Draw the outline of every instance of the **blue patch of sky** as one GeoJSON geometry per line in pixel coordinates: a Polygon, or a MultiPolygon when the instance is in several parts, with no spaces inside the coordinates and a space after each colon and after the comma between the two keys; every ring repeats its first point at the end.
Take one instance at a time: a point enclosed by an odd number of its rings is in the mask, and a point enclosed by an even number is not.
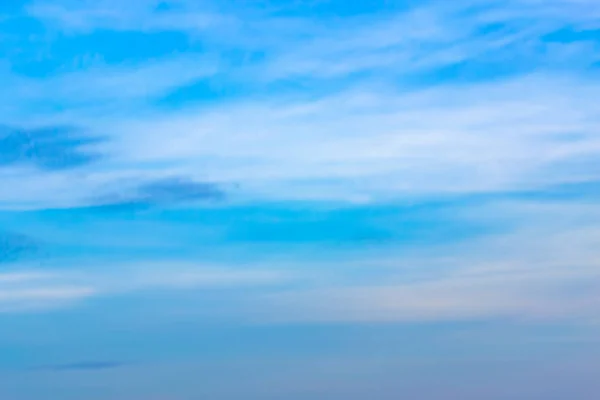
{"type": "Polygon", "coordinates": [[[12,12],[20,10],[26,4],[31,0],[7,0],[0,3],[0,11],[3,12],[12,12]]]}
{"type": "Polygon", "coordinates": [[[343,17],[349,17],[371,15],[405,10],[412,6],[422,3],[415,0],[382,0],[360,1],[349,2],[344,0],[311,0],[305,1],[291,0],[250,0],[252,1],[236,2],[226,5],[222,5],[221,8],[226,10],[231,9],[239,10],[240,9],[261,10],[273,16],[286,17],[297,17],[327,19],[335,19],[343,17]]]}
{"type": "Polygon", "coordinates": [[[576,29],[572,27],[566,27],[559,30],[550,33],[544,36],[542,39],[547,42],[568,43],[578,42],[583,41],[591,41],[600,42],[600,29],[576,29]]]}
{"type": "Polygon", "coordinates": [[[583,72],[593,66],[594,60],[593,52],[583,49],[569,53],[567,48],[563,53],[562,57],[558,58],[554,55],[551,47],[558,43],[569,43],[549,38],[554,36],[548,35],[548,39],[528,44],[528,48],[523,49],[523,43],[519,41],[515,45],[487,51],[481,54],[457,62],[449,63],[440,67],[428,68],[422,68],[415,72],[404,73],[395,80],[404,86],[416,87],[429,86],[446,83],[459,84],[486,82],[520,76],[541,71],[552,72],[579,69],[583,72]]]}
{"type": "Polygon", "coordinates": [[[477,60],[471,60],[449,64],[439,68],[421,70],[417,72],[406,74],[396,79],[400,86],[419,88],[424,86],[432,86],[445,83],[460,84],[465,84],[507,78],[529,72],[534,70],[536,65],[519,62],[508,62],[504,59],[498,58],[496,63],[488,58],[477,60]]]}
{"type": "Polygon", "coordinates": [[[433,245],[457,243],[471,238],[510,231],[521,223],[508,216],[501,221],[494,219],[465,220],[459,216],[470,208],[505,200],[562,201],[595,202],[600,196],[600,185],[596,181],[553,186],[536,190],[422,201],[415,204],[336,208],[321,207],[317,204],[307,205],[279,205],[267,204],[241,207],[228,205],[193,208],[155,206],[143,209],[124,206],[113,210],[91,207],[23,212],[0,212],[0,221],[3,227],[31,235],[44,243],[43,256],[46,260],[90,258],[128,260],[155,258],[168,259],[174,257],[201,260],[246,256],[251,258],[285,253],[296,254],[303,249],[328,248],[333,254],[358,246],[366,251],[376,248],[426,248],[433,245]]]}
{"type": "Polygon", "coordinates": [[[245,71],[241,65],[243,73],[235,73],[235,66],[226,62],[227,66],[215,76],[205,78],[174,88],[154,101],[154,105],[160,108],[178,110],[187,107],[212,107],[219,104],[225,104],[241,100],[253,99],[253,101],[268,100],[274,95],[284,97],[312,99],[338,91],[342,91],[350,88],[359,81],[376,81],[381,79],[385,72],[377,73],[373,71],[358,71],[354,73],[330,77],[307,76],[258,81],[249,80],[243,74],[250,74],[261,69],[259,60],[251,60],[245,71]]]}
{"type": "Polygon", "coordinates": [[[391,206],[326,209],[266,205],[249,207],[153,208],[142,210],[123,209],[115,213],[88,208],[29,212],[0,212],[0,222],[6,227],[18,227],[25,233],[35,234],[39,241],[43,241],[42,262],[53,265],[62,260],[59,264],[68,269],[76,262],[84,260],[93,267],[96,261],[127,262],[139,260],[177,260],[238,262],[266,259],[273,257],[284,256],[304,262],[310,261],[316,249],[327,249],[326,255],[333,258],[357,251],[366,254],[377,249],[423,249],[428,246],[456,243],[475,237],[507,231],[514,221],[509,221],[504,224],[468,221],[454,215],[457,208],[465,208],[466,204],[423,203],[410,206],[391,206]]]}
{"type": "Polygon", "coordinates": [[[55,32],[53,40],[39,43],[13,55],[10,59],[13,71],[25,76],[40,78],[50,76],[57,73],[74,71],[97,65],[134,65],[139,62],[162,58],[183,53],[189,54],[202,51],[202,45],[191,40],[186,33],[173,31],[151,32],[96,30],[90,33],[79,35],[73,35],[55,32]]]}
{"type": "Polygon", "coordinates": [[[218,102],[227,101],[237,98],[253,95],[261,91],[255,85],[233,79],[225,74],[220,74],[214,77],[201,79],[185,85],[173,89],[156,101],[156,105],[160,107],[177,109],[187,106],[198,106],[202,105],[213,106],[218,102]]]}
{"type": "Polygon", "coordinates": [[[18,67],[19,63],[38,62],[46,55],[47,49],[51,42],[49,38],[45,36],[46,32],[44,25],[38,20],[24,16],[14,16],[12,15],[4,19],[0,18],[0,53],[3,54],[3,62],[9,62],[13,68],[18,67]]]}

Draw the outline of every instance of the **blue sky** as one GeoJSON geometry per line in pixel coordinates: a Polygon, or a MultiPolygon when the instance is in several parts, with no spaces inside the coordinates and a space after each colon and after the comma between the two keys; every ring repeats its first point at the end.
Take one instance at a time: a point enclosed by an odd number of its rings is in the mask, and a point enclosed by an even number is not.
{"type": "Polygon", "coordinates": [[[9,400],[60,399],[120,400],[297,399],[598,399],[600,325],[600,6],[597,0],[494,0],[420,1],[262,0],[223,2],[211,0],[5,0],[0,3],[0,369],[0,398],[9,400]]]}

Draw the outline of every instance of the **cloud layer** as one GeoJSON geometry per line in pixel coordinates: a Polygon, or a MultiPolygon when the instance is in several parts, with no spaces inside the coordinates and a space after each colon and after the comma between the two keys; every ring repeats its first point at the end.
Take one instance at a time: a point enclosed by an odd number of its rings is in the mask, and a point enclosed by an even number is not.
{"type": "MultiPolygon", "coordinates": [[[[598,27],[597,14],[585,11],[589,3],[510,1],[487,4],[476,1],[452,3],[429,2],[417,7],[389,7],[384,15],[375,7],[338,21],[311,18],[275,7],[254,14],[244,6],[236,10],[184,1],[168,7],[141,1],[115,12],[110,1],[77,4],[36,2],[28,5],[26,17],[41,21],[49,33],[58,30],[84,38],[90,57],[97,42],[92,33],[101,28],[119,32],[126,43],[130,29],[151,32],[178,32],[191,37],[185,55],[165,56],[122,63],[97,60],[76,68],[68,67],[43,79],[3,72],[12,88],[7,123],[35,111],[37,120],[83,126],[107,136],[107,142],[93,147],[107,158],[100,164],[86,169],[85,179],[69,172],[44,177],[46,196],[27,187],[40,185],[38,173],[18,170],[3,178],[12,186],[19,182],[21,196],[0,192],[6,207],[22,204],[75,205],[97,196],[104,186],[129,179],[149,180],[181,176],[187,179],[240,185],[240,197],[258,200],[378,201],[414,195],[493,192],[599,179],[597,164],[598,92],[594,34],[598,27]],[[40,102],[57,106],[40,110],[40,102]],[[282,35],[270,35],[276,28],[282,35]]],[[[38,166],[55,167],[84,164],[90,157],[78,150],[82,142],[55,128],[34,143],[19,129],[4,137],[5,160],[28,159],[38,166]]]]}
{"type": "Polygon", "coordinates": [[[0,3],[0,332],[0,398],[33,400],[53,392],[62,399],[96,399],[283,398],[458,398],[597,398],[591,372],[597,370],[600,294],[600,189],[600,9],[596,0],[320,1],[223,2],[182,0],[31,0],[0,3]]]}

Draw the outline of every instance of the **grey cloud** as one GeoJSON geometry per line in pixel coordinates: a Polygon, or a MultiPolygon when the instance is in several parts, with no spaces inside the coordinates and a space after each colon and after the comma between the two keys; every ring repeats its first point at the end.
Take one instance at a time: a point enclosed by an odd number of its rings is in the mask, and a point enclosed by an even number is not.
{"type": "Polygon", "coordinates": [[[36,368],[35,369],[47,370],[56,371],[89,371],[102,370],[113,369],[121,367],[125,365],[124,363],[113,361],[84,361],[86,362],[81,362],[62,364],[49,365],[36,368]]]}
{"type": "Polygon", "coordinates": [[[192,181],[180,178],[170,178],[151,182],[139,187],[140,199],[154,203],[165,203],[181,201],[204,200],[222,200],[224,197],[224,193],[221,187],[213,183],[192,181]]]}
{"type": "Polygon", "coordinates": [[[0,232],[0,263],[3,263],[15,261],[27,255],[35,252],[38,247],[35,240],[25,235],[9,232],[0,232]]]}
{"type": "Polygon", "coordinates": [[[178,177],[173,178],[168,178],[142,183],[130,190],[126,190],[124,194],[105,196],[95,200],[93,208],[100,210],[111,211],[128,211],[155,206],[162,206],[171,205],[183,202],[210,201],[210,202],[221,201],[226,198],[226,193],[222,186],[216,183],[194,181],[189,179],[178,177]]]}
{"type": "Polygon", "coordinates": [[[73,168],[87,164],[97,159],[99,155],[88,151],[85,147],[98,142],[99,138],[90,137],[83,134],[78,130],[71,127],[61,126],[52,126],[37,128],[16,127],[0,125],[0,167],[23,164],[33,165],[41,169],[50,170],[73,168]]]}

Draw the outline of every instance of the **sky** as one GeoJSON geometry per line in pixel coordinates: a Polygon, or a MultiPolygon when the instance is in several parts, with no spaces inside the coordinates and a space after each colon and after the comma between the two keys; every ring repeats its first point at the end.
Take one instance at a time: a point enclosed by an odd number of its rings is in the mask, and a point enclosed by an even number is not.
{"type": "Polygon", "coordinates": [[[596,0],[233,0],[1,0],[0,9],[0,399],[11,400],[383,399],[597,400],[600,394],[600,102],[600,3],[596,0]]]}

